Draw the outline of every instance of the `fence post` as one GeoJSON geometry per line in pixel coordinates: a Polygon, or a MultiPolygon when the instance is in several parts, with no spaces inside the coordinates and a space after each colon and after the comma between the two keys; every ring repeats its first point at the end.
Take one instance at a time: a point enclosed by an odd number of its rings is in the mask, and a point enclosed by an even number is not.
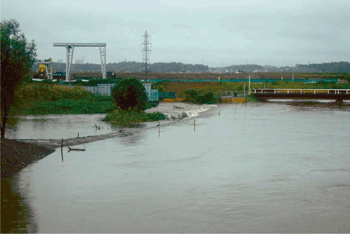
{"type": "Polygon", "coordinates": [[[63,139],[62,137],[61,146],[61,153],[62,163],[63,161],[63,139]]]}

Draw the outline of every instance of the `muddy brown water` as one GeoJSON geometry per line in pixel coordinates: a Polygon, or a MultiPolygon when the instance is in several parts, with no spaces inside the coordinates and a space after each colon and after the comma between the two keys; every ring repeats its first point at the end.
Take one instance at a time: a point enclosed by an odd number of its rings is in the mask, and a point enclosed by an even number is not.
{"type": "Polygon", "coordinates": [[[22,221],[21,230],[36,232],[219,232],[350,232],[350,113],[349,108],[334,108],[314,106],[302,107],[277,103],[251,103],[247,105],[220,105],[196,117],[196,127],[194,132],[193,118],[178,122],[170,126],[161,126],[160,133],[158,128],[150,128],[125,137],[118,137],[76,146],[87,150],[82,152],[63,150],[64,161],[59,150],[23,170],[12,179],[11,187],[22,198],[20,203],[24,208],[23,215],[17,218],[22,221]]]}

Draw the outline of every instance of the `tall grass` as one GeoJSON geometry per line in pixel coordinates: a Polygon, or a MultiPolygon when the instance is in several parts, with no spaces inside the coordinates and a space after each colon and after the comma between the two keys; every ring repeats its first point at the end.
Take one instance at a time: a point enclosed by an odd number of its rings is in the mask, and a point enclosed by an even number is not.
{"type": "Polygon", "coordinates": [[[19,100],[20,104],[20,109],[19,114],[24,115],[34,115],[57,114],[81,114],[104,113],[114,110],[115,106],[114,101],[111,96],[102,96],[93,94],[79,87],[69,87],[57,84],[39,83],[29,83],[16,90],[16,100],[19,100]]]}
{"type": "Polygon", "coordinates": [[[57,84],[37,83],[30,83],[25,85],[19,89],[17,94],[20,98],[35,101],[41,100],[44,101],[55,101],[61,99],[78,100],[84,98],[90,98],[94,97],[94,95],[80,87],[75,87],[65,86],[57,84]]]}
{"type": "Polygon", "coordinates": [[[56,114],[87,114],[106,113],[113,110],[115,106],[113,101],[107,102],[101,102],[97,100],[89,100],[85,99],[77,100],[61,99],[56,101],[39,101],[28,103],[28,106],[22,111],[22,115],[33,115],[56,114]]]}

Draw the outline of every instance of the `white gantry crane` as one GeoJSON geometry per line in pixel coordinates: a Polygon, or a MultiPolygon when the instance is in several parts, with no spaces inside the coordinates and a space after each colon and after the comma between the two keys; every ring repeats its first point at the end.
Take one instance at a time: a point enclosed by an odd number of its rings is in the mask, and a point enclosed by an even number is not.
{"type": "Polygon", "coordinates": [[[101,64],[101,68],[102,74],[103,79],[106,79],[106,43],[53,43],[53,46],[58,47],[65,47],[66,49],[66,81],[70,81],[70,70],[73,59],[74,49],[76,47],[98,47],[100,51],[101,64]]]}

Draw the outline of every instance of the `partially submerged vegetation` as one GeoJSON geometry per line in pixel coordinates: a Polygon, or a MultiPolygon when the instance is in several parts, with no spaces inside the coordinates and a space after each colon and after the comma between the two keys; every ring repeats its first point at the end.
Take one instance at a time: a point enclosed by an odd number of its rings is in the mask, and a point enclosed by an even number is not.
{"type": "MultiPolygon", "coordinates": [[[[139,112],[139,110],[124,108],[124,113],[118,109],[115,97],[120,96],[118,93],[114,97],[93,94],[81,88],[80,81],[73,86],[54,83],[50,81],[38,82],[32,82],[28,80],[16,88],[15,93],[15,101],[10,111],[10,116],[8,123],[10,126],[16,124],[17,120],[14,116],[23,115],[67,114],[82,114],[111,113],[106,119],[115,125],[118,121],[111,121],[112,115],[124,125],[125,119],[130,118],[130,123],[135,122],[155,121],[167,118],[159,114],[155,116],[139,112]]],[[[221,102],[218,92],[227,91],[234,91],[240,94],[247,93],[249,88],[248,82],[188,82],[185,81],[181,82],[158,82],[152,83],[152,88],[157,89],[161,92],[175,92],[177,97],[184,98],[184,102],[188,102],[198,104],[212,104],[221,102]]],[[[251,83],[251,89],[318,89],[350,89],[350,83],[344,83],[326,82],[322,81],[315,83],[310,83],[281,81],[255,83],[251,83]]],[[[142,97],[143,104],[138,107],[142,111],[157,105],[145,101],[145,96],[142,97]]],[[[131,80],[129,79],[106,79],[105,83],[115,82],[119,83],[123,80],[131,80]]],[[[257,101],[252,95],[246,97],[247,102],[257,101]]],[[[91,80],[90,85],[98,84],[102,79],[91,80]]],[[[142,83],[134,78],[132,82],[139,82],[142,86],[142,83]]],[[[129,97],[124,95],[126,101],[129,97]]],[[[123,92],[129,92],[126,88],[123,92]]]]}
{"type": "Polygon", "coordinates": [[[119,108],[107,114],[104,120],[110,122],[113,126],[117,126],[121,128],[126,127],[131,127],[136,126],[141,122],[147,122],[158,121],[167,119],[167,116],[162,113],[158,112],[152,113],[146,113],[142,111],[140,112],[132,109],[128,110],[123,110],[119,108]]]}
{"type": "MultiPolygon", "coordinates": [[[[116,107],[115,99],[111,96],[106,96],[94,94],[78,86],[68,86],[61,84],[54,83],[50,81],[38,82],[33,82],[28,80],[18,87],[15,92],[15,104],[11,107],[10,116],[8,122],[9,126],[14,126],[20,118],[15,116],[26,115],[35,115],[58,114],[91,114],[108,113],[114,111],[116,107]]],[[[146,109],[156,106],[156,104],[147,102],[142,106],[146,109]]],[[[147,119],[152,120],[155,116],[142,116],[137,119],[147,119]]]]}
{"type": "MultiPolygon", "coordinates": [[[[17,88],[15,93],[16,103],[12,111],[12,114],[21,115],[35,115],[58,114],[90,114],[107,113],[114,110],[116,105],[112,96],[97,95],[85,90],[78,86],[66,86],[49,82],[28,82],[17,88]]],[[[145,108],[148,109],[156,105],[152,103],[146,102],[145,108]]]]}
{"type": "Polygon", "coordinates": [[[159,112],[155,113],[145,113],[144,111],[146,108],[147,100],[147,96],[145,88],[142,83],[138,79],[134,78],[128,78],[130,79],[125,79],[119,82],[113,87],[112,91],[112,95],[116,105],[116,110],[107,114],[104,120],[111,122],[112,126],[129,127],[136,125],[141,122],[147,122],[152,121],[163,120],[167,118],[165,115],[159,112]]]}
{"type": "Polygon", "coordinates": [[[184,102],[190,102],[198,104],[214,104],[218,102],[219,100],[219,99],[214,93],[210,91],[208,92],[198,91],[194,89],[189,89],[184,92],[185,98],[184,102]]]}

